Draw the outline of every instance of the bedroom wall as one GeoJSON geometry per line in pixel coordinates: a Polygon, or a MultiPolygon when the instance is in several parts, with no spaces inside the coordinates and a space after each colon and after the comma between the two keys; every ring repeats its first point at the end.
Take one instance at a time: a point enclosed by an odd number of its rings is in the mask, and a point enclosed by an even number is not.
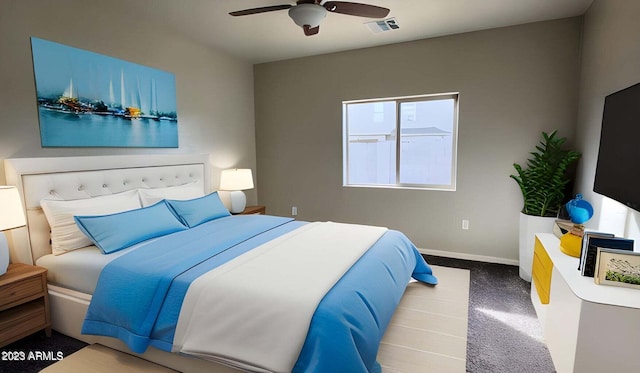
{"type": "Polygon", "coordinates": [[[608,231],[631,238],[640,239],[640,214],[617,202],[593,192],[593,185],[597,160],[604,100],[606,95],[640,82],[640,45],[637,37],[640,33],[640,24],[637,20],[640,13],[640,2],[620,0],[596,0],[585,14],[582,70],[580,83],[581,89],[579,108],[577,143],[584,156],[579,169],[576,190],[584,194],[585,198],[594,206],[595,215],[587,224],[590,228],[608,231]]]}
{"type": "Polygon", "coordinates": [[[559,130],[560,134],[573,140],[575,136],[581,18],[571,18],[319,56],[255,65],[255,82],[257,158],[260,172],[259,200],[273,214],[290,215],[292,206],[297,206],[301,220],[328,220],[382,225],[405,232],[420,248],[445,251],[452,255],[516,264],[518,257],[518,221],[523,199],[516,183],[508,177],[513,171],[512,162],[523,163],[539,140],[541,131],[559,130]],[[347,100],[447,92],[460,92],[457,188],[455,192],[342,187],[342,125],[341,102],[347,100]],[[470,220],[469,230],[461,230],[461,219],[470,220]]]}
{"type": "MultiPolygon", "coordinates": [[[[143,19],[108,1],[59,0],[53,1],[27,0],[1,0],[0,8],[0,159],[19,157],[54,157],[87,155],[182,153],[211,153],[214,188],[219,182],[219,169],[233,167],[247,167],[256,170],[253,89],[253,69],[251,64],[179,36],[161,23],[143,19]],[[179,149],[124,148],[41,148],[30,44],[30,36],[37,37],[174,73],[176,80],[179,134],[179,149]]],[[[247,191],[248,204],[256,203],[256,189],[247,191]]],[[[4,183],[4,168],[0,161],[0,184],[4,183]]]]}

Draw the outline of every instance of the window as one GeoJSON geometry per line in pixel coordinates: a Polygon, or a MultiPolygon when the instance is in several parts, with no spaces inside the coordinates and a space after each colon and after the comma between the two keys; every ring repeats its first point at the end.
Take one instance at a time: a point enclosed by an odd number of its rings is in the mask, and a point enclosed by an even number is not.
{"type": "Polygon", "coordinates": [[[344,134],[344,186],[394,187],[451,190],[455,190],[457,130],[458,93],[343,102],[344,134]]]}

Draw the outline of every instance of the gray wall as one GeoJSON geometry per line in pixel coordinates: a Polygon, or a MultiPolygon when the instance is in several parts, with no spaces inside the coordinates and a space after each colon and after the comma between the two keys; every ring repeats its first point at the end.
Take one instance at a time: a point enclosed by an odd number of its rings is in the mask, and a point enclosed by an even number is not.
{"type": "MultiPolygon", "coordinates": [[[[584,194],[585,198],[593,204],[596,215],[586,224],[591,228],[610,231],[619,235],[640,240],[640,214],[610,199],[592,192],[598,151],[604,100],[606,95],[640,82],[640,44],[637,39],[640,34],[640,2],[624,0],[595,0],[585,16],[583,44],[582,71],[581,76],[577,143],[584,156],[579,168],[576,190],[584,194]]],[[[629,170],[629,172],[638,172],[638,170],[629,170]]]]}
{"type": "Polygon", "coordinates": [[[299,218],[305,220],[329,220],[381,225],[403,231],[421,248],[444,251],[458,255],[516,263],[518,256],[518,220],[523,200],[516,183],[508,177],[513,171],[512,162],[524,162],[540,137],[540,132],[558,129],[561,135],[574,139],[577,111],[581,17],[491,30],[299,59],[255,65],[255,82],[257,158],[259,174],[259,199],[272,214],[290,215],[292,206],[298,206],[299,218]],[[341,102],[347,100],[434,93],[460,92],[457,188],[456,192],[359,188],[342,188],[342,125],[341,102]],[[461,230],[461,219],[470,219],[470,230],[461,230]]]}
{"type": "MultiPolygon", "coordinates": [[[[19,157],[168,153],[210,153],[216,184],[219,169],[236,166],[253,168],[257,174],[260,202],[267,205],[270,213],[288,215],[292,206],[298,206],[300,219],[345,221],[383,225],[402,230],[422,248],[517,261],[517,221],[522,202],[517,186],[508,178],[514,161],[524,162],[542,130],[558,129],[572,140],[575,129],[581,19],[570,19],[498,29],[255,66],[187,39],[157,23],[138,18],[108,2],[15,0],[0,1],[0,159],[19,157]],[[168,71],[176,75],[180,145],[179,149],[105,148],[41,148],[40,141],[29,37],[34,36],[168,71]],[[460,117],[457,192],[350,188],[342,188],[341,100],[443,92],[460,91],[460,117]],[[468,232],[460,229],[462,218],[471,220],[468,232]]],[[[257,201],[256,189],[247,192],[250,205],[257,201]]],[[[592,135],[582,134],[582,143],[594,142],[592,135]]],[[[0,185],[5,180],[0,162],[0,185]]]]}
{"type": "MultiPolygon", "coordinates": [[[[214,188],[219,180],[218,168],[247,167],[255,169],[255,143],[252,65],[179,36],[160,23],[144,20],[107,1],[60,0],[52,1],[30,0],[1,0],[0,5],[0,159],[18,157],[164,153],[210,153],[212,161],[214,188]],[[30,45],[30,36],[49,40],[174,73],[176,80],[179,132],[179,149],[110,148],[41,148],[30,45]]],[[[256,202],[256,190],[247,191],[249,204],[256,202]]],[[[4,183],[4,171],[0,161],[0,184],[4,183]]]]}

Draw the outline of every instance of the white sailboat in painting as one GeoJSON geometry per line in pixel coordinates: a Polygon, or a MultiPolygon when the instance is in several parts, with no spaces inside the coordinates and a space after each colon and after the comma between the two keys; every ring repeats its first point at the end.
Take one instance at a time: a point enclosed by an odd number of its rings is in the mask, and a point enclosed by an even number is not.
{"type": "Polygon", "coordinates": [[[131,95],[137,104],[138,102],[141,109],[141,113],[139,117],[142,118],[149,119],[157,121],[160,119],[158,115],[157,106],[157,101],[156,82],[153,77],[149,82],[149,95],[145,97],[142,93],[144,84],[141,83],[139,76],[136,76],[136,90],[131,95]]]}
{"type": "Polygon", "coordinates": [[[140,119],[141,110],[138,103],[136,106],[135,99],[133,96],[133,91],[131,91],[131,96],[129,100],[130,104],[127,107],[126,100],[126,92],[125,85],[124,72],[121,68],[121,106],[124,112],[123,117],[127,119],[140,119]]]}
{"type": "Polygon", "coordinates": [[[110,73],[109,82],[109,105],[110,107],[114,107],[116,102],[115,101],[115,94],[113,84],[113,79],[111,74],[110,73]]]}
{"type": "Polygon", "coordinates": [[[78,99],[78,94],[77,90],[74,90],[73,79],[74,78],[70,78],[69,84],[57,102],[60,106],[60,110],[63,111],[77,114],[82,113],[91,113],[91,108],[85,104],[81,103],[78,99]]]}
{"type": "MultiPolygon", "coordinates": [[[[73,87],[73,78],[70,78],[70,80],[69,84],[63,93],[62,98],[66,98],[70,99],[74,98],[73,87]]],[[[77,95],[75,98],[77,99],[77,95]]]]}
{"type": "Polygon", "coordinates": [[[160,119],[159,117],[157,105],[156,79],[152,78],[151,80],[150,91],[150,107],[148,113],[148,117],[151,119],[156,120],[156,121],[160,119]]]}
{"type": "MultiPolygon", "coordinates": [[[[150,89],[148,97],[143,97],[142,93],[144,82],[141,82],[140,76],[136,76],[136,80],[132,88],[130,83],[128,90],[125,80],[125,75],[123,69],[121,69],[120,76],[120,100],[119,105],[122,111],[117,115],[127,119],[146,119],[159,120],[157,105],[156,79],[152,78],[149,84],[150,89]]],[[[114,102],[115,100],[113,97],[113,89],[110,82],[110,96],[114,102]]],[[[112,106],[117,106],[113,102],[112,106]]]]}
{"type": "Polygon", "coordinates": [[[120,101],[121,108],[124,110],[126,108],[125,97],[125,91],[124,73],[122,69],[121,68],[120,87],[120,96],[121,102],[120,101]]]}
{"type": "Polygon", "coordinates": [[[43,108],[47,110],[52,111],[63,113],[76,114],[82,111],[82,107],[77,98],[77,93],[74,93],[73,79],[71,77],[69,83],[64,90],[61,96],[59,96],[57,100],[52,102],[43,102],[38,105],[43,108]]]}

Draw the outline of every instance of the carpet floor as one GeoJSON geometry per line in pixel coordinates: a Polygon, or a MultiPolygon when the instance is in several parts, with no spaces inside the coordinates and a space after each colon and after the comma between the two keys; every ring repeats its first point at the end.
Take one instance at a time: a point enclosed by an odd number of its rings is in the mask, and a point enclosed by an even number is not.
{"type": "MultiPolygon", "coordinates": [[[[549,353],[541,337],[541,331],[530,298],[530,284],[520,279],[518,275],[518,267],[512,266],[430,256],[426,256],[428,262],[434,265],[466,269],[470,270],[470,293],[468,305],[468,322],[466,370],[472,373],[508,373],[512,372],[551,373],[555,372],[549,353]]],[[[54,332],[50,339],[42,333],[38,333],[2,348],[0,353],[17,351],[32,352],[38,351],[43,352],[43,356],[55,356],[60,351],[64,357],[86,346],[84,342],[54,332]]],[[[56,361],[48,359],[36,360],[9,361],[0,359],[0,373],[28,372],[38,372],[56,361]]]]}
{"type": "Polygon", "coordinates": [[[551,373],[556,372],[549,352],[543,340],[542,331],[530,298],[530,283],[519,278],[517,266],[481,262],[424,255],[428,263],[435,265],[469,269],[471,281],[469,305],[467,347],[467,373],[551,373]]]}

